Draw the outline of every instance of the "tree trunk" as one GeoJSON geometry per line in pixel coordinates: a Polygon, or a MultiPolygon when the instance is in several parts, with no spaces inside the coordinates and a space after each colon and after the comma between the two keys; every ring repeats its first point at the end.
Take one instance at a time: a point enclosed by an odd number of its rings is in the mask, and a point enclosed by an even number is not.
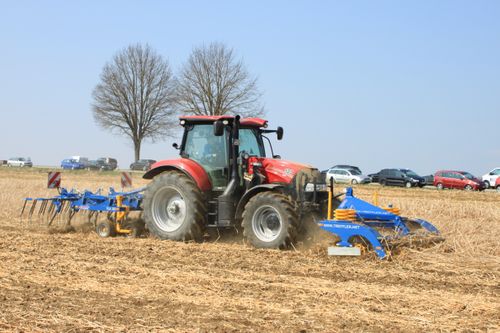
{"type": "Polygon", "coordinates": [[[134,147],[135,161],[138,161],[140,158],[141,142],[140,140],[135,141],[134,139],[134,147]]]}

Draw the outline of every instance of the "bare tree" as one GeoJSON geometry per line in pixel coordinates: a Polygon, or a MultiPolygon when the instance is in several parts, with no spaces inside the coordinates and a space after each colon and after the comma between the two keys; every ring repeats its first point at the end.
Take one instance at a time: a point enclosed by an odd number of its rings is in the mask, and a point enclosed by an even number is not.
{"type": "Polygon", "coordinates": [[[155,52],[150,46],[137,44],[129,46],[116,54],[111,61],[104,66],[101,76],[101,81],[93,91],[94,102],[92,106],[94,119],[100,126],[118,134],[124,134],[132,140],[134,146],[135,160],[139,160],[142,141],[146,139],[156,140],[168,134],[173,125],[172,117],[174,112],[172,107],[175,85],[172,72],[167,61],[155,52]]]}
{"type": "Polygon", "coordinates": [[[264,114],[264,109],[260,102],[261,94],[257,86],[257,79],[250,76],[244,65],[242,60],[235,59],[234,50],[220,43],[213,43],[208,46],[199,47],[194,49],[187,62],[183,67],[179,76],[176,98],[176,105],[180,112],[198,115],[212,115],[239,114],[243,116],[258,116],[264,114]]]}

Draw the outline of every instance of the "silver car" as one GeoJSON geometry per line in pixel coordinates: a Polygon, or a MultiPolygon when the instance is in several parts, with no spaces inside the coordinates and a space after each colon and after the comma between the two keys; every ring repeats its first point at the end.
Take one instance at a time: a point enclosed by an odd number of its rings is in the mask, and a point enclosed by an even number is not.
{"type": "Polygon", "coordinates": [[[348,169],[332,168],[327,171],[326,176],[327,183],[332,176],[335,183],[339,183],[360,184],[366,183],[370,183],[371,181],[370,177],[362,174],[359,170],[353,169],[348,169]]]}
{"type": "Polygon", "coordinates": [[[33,165],[30,158],[17,157],[15,158],[10,158],[7,162],[7,166],[10,167],[32,167],[33,165]]]}

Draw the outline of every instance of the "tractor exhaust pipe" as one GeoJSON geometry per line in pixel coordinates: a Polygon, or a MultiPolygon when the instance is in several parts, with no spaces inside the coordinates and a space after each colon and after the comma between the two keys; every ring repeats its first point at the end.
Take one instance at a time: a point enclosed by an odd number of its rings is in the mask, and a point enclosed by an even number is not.
{"type": "Polygon", "coordinates": [[[240,118],[237,114],[234,119],[232,129],[232,135],[230,161],[231,174],[229,182],[223,194],[217,198],[218,206],[218,218],[217,225],[222,227],[232,225],[233,223],[236,210],[236,205],[235,194],[240,188],[240,180],[238,167],[239,149],[239,138],[240,118]]]}

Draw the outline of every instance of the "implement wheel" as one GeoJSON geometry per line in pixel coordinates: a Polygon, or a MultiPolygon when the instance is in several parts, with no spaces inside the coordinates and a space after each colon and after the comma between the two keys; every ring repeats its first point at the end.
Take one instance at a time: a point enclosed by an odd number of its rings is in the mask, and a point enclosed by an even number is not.
{"type": "Polygon", "coordinates": [[[114,223],[112,223],[109,221],[103,221],[99,223],[98,223],[96,227],[96,233],[101,237],[105,238],[109,237],[113,237],[116,235],[116,231],[114,223]]]}
{"type": "Polygon", "coordinates": [[[297,234],[298,218],[292,204],[288,198],[282,194],[268,191],[257,194],[249,200],[245,207],[242,224],[244,237],[256,248],[277,248],[284,249],[289,247],[295,240],[297,234]]]}
{"type": "Polygon", "coordinates": [[[167,171],[155,177],[148,186],[144,194],[144,208],[143,217],[150,232],[157,237],[161,239],[165,239],[185,241],[190,240],[201,240],[206,223],[206,210],[205,201],[201,192],[195,183],[185,174],[175,171],[167,171]]]}

